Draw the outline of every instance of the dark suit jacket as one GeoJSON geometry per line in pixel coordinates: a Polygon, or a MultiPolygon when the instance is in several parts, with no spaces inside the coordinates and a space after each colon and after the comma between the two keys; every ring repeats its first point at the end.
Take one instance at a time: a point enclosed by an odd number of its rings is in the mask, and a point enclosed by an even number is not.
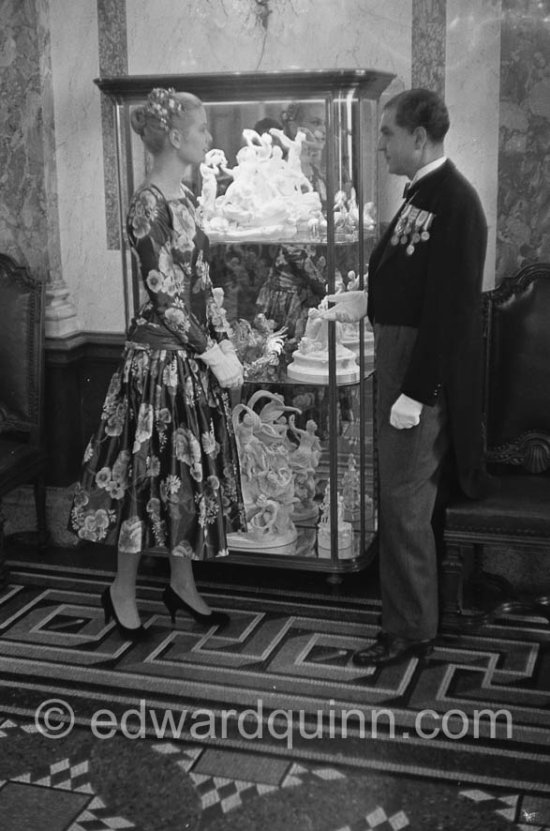
{"type": "Polygon", "coordinates": [[[487,239],[486,220],[476,191],[449,160],[439,168],[421,179],[407,199],[413,206],[433,215],[428,240],[415,242],[413,254],[407,254],[407,244],[400,241],[394,246],[391,241],[400,212],[396,216],[372,253],[369,264],[368,316],[372,323],[414,326],[418,330],[418,335],[402,388],[403,393],[429,406],[434,404],[440,394],[447,397],[451,437],[461,486],[467,495],[476,496],[482,478],[482,384],[483,362],[481,299],[483,271],[487,239]]]}

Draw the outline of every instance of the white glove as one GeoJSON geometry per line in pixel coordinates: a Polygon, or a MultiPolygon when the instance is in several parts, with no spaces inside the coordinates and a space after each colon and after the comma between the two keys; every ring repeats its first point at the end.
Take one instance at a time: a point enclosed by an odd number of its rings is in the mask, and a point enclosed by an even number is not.
{"type": "Polygon", "coordinates": [[[363,318],[367,312],[367,295],[365,291],[361,290],[355,290],[336,293],[325,297],[328,301],[337,304],[326,311],[321,312],[321,317],[327,320],[332,320],[346,323],[353,322],[357,322],[363,318]]]}
{"type": "Polygon", "coordinates": [[[420,416],[423,408],[423,404],[403,394],[401,394],[391,408],[390,417],[390,425],[397,429],[409,429],[419,424],[420,420],[420,416]]]}
{"type": "Polygon", "coordinates": [[[198,356],[210,369],[217,379],[222,388],[235,388],[241,385],[243,377],[242,372],[242,366],[235,355],[225,354],[218,344],[215,345],[198,356]]]}
{"type": "Polygon", "coordinates": [[[233,342],[228,339],[223,339],[219,344],[220,348],[224,354],[231,362],[240,378],[240,382],[236,386],[241,386],[244,382],[244,369],[237,355],[233,342]]]}

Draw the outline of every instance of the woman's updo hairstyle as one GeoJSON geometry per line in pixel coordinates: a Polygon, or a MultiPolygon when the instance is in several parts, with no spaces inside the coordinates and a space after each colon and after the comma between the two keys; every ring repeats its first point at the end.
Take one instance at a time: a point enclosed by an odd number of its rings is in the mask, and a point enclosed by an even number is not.
{"type": "Polygon", "coordinates": [[[169,130],[173,128],[183,129],[185,131],[191,119],[190,115],[193,111],[202,107],[202,102],[196,96],[184,92],[176,93],[173,88],[155,88],[149,95],[145,104],[137,106],[131,111],[130,120],[132,128],[142,139],[146,148],[152,155],[156,155],[164,148],[169,130]]]}

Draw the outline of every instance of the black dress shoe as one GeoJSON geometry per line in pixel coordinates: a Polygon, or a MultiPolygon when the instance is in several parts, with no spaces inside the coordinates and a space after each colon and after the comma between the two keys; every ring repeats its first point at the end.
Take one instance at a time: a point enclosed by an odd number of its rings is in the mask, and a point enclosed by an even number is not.
{"type": "Polygon", "coordinates": [[[133,641],[138,641],[143,639],[147,634],[147,630],[141,625],[137,627],[127,627],[121,623],[119,619],[113,603],[110,587],[106,587],[101,596],[101,602],[104,612],[105,623],[108,624],[112,617],[119,633],[126,639],[133,641]]]}
{"type": "Polygon", "coordinates": [[[425,658],[433,652],[433,639],[416,641],[405,639],[382,632],[378,637],[377,642],[368,648],[355,652],[352,657],[352,663],[357,667],[384,666],[393,664],[412,657],[425,658]]]}
{"type": "Polygon", "coordinates": [[[226,613],[213,611],[208,614],[200,613],[184,600],[168,584],[163,593],[163,601],[171,617],[172,623],[174,626],[177,610],[182,610],[189,614],[199,623],[210,626],[216,625],[220,629],[226,627],[230,622],[230,618],[226,613]]]}

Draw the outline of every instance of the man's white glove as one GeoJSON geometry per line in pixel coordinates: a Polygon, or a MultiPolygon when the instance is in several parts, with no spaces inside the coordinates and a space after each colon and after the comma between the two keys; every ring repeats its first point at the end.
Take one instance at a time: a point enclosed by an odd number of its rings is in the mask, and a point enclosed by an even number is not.
{"type": "Polygon", "coordinates": [[[361,290],[355,290],[351,291],[345,291],[330,295],[325,298],[336,305],[325,311],[321,312],[321,317],[327,320],[339,321],[344,323],[357,322],[364,318],[367,312],[367,295],[365,291],[361,290]]]}
{"type": "Polygon", "coordinates": [[[217,379],[222,388],[235,388],[241,386],[243,382],[243,369],[236,355],[230,353],[226,354],[217,343],[215,345],[198,356],[210,369],[217,379]]]}
{"type": "Polygon", "coordinates": [[[390,425],[397,429],[409,429],[419,424],[420,420],[420,416],[424,405],[402,393],[391,408],[390,417],[390,425]]]}

